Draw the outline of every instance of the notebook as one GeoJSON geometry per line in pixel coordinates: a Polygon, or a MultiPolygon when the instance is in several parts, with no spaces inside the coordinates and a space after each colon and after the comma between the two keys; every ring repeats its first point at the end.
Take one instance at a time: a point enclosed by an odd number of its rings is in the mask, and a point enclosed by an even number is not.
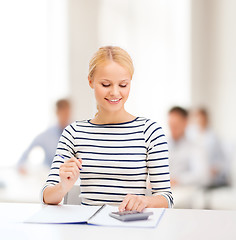
{"type": "Polygon", "coordinates": [[[129,222],[123,222],[113,218],[109,216],[109,213],[118,211],[118,207],[116,206],[105,205],[101,206],[94,206],[72,205],[44,205],[42,209],[37,212],[32,216],[24,221],[26,223],[34,223],[57,224],[85,224],[101,226],[120,227],[136,227],[153,228],[157,226],[161,219],[166,209],[160,208],[148,208],[143,211],[151,211],[154,213],[146,220],[135,221],[129,222]]]}

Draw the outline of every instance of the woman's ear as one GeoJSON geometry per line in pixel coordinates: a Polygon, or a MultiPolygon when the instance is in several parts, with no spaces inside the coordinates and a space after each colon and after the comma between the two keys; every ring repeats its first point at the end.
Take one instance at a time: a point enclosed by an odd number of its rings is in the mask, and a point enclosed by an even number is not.
{"type": "Polygon", "coordinates": [[[94,82],[92,78],[88,76],[89,86],[92,88],[94,88],[94,82]]]}

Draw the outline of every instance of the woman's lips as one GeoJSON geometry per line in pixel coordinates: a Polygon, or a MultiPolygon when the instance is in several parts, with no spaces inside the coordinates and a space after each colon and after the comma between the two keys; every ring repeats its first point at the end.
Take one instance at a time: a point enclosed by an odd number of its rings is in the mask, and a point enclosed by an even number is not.
{"type": "Polygon", "coordinates": [[[121,98],[119,99],[110,99],[104,98],[111,104],[118,104],[120,102],[121,98]]]}

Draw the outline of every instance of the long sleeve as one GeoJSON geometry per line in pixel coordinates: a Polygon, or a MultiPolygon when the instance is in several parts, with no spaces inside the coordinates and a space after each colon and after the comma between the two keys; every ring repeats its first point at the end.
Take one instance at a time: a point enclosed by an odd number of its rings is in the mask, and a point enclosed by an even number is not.
{"type": "Polygon", "coordinates": [[[74,156],[75,156],[74,145],[74,139],[72,134],[70,133],[74,131],[73,130],[72,125],[68,125],[64,130],[59,140],[55,155],[52,163],[51,167],[46,183],[43,188],[43,191],[47,186],[52,185],[54,185],[60,182],[59,171],[60,166],[65,160],[69,159],[74,156]]]}
{"type": "Polygon", "coordinates": [[[17,162],[17,166],[20,166],[24,164],[27,160],[30,153],[35,147],[40,146],[41,146],[40,142],[39,139],[40,141],[40,136],[37,136],[31,143],[27,149],[25,150],[20,159],[18,163],[17,162]]]}
{"type": "Polygon", "coordinates": [[[132,194],[145,196],[146,190],[146,181],[148,173],[150,174],[152,189],[154,195],[163,195],[168,201],[170,207],[172,204],[172,198],[170,189],[167,144],[164,136],[156,124],[150,125],[150,122],[145,118],[138,117],[130,122],[111,124],[92,124],[89,120],[77,121],[66,128],[61,136],[51,170],[44,188],[50,185],[54,185],[60,182],[59,171],[60,166],[65,160],[74,156],[83,160],[83,167],[80,173],[80,187],[81,191],[80,196],[84,205],[100,205],[104,204],[119,205],[123,200],[127,194],[132,194]]]}
{"type": "Polygon", "coordinates": [[[43,164],[49,167],[51,166],[53,158],[55,154],[56,148],[60,137],[62,133],[62,130],[60,126],[56,125],[47,129],[36,137],[35,138],[21,157],[18,163],[18,167],[19,166],[23,164],[27,161],[28,157],[32,150],[36,147],[40,147],[44,152],[44,157],[43,164]]]}
{"type": "Polygon", "coordinates": [[[157,123],[150,121],[152,120],[147,120],[144,132],[147,151],[147,166],[153,195],[161,195],[167,198],[170,208],[173,204],[173,199],[171,190],[170,185],[169,160],[168,155],[168,150],[166,138],[161,127],[157,123]]]}

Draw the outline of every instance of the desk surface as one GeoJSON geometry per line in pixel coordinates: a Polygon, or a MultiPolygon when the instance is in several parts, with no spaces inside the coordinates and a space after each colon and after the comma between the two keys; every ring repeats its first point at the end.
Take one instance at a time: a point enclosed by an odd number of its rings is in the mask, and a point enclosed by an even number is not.
{"type": "Polygon", "coordinates": [[[1,239],[15,239],[19,240],[24,239],[43,240],[82,239],[90,240],[110,239],[114,240],[129,239],[141,240],[150,239],[166,240],[170,239],[189,240],[199,239],[197,240],[209,239],[220,240],[224,239],[231,240],[236,240],[236,211],[208,210],[174,209],[167,209],[157,228],[152,229],[116,228],[84,225],[68,224],[27,224],[22,222],[41,208],[41,204],[8,203],[0,203],[0,227],[1,239]]]}

